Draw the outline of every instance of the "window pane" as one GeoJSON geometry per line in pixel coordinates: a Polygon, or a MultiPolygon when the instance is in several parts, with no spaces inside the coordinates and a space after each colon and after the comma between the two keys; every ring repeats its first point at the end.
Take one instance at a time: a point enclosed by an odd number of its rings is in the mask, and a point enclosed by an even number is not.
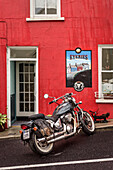
{"type": "Polygon", "coordinates": [[[113,97],[113,73],[102,73],[102,93],[104,93],[104,96],[108,97],[111,96],[113,97]]]}
{"type": "Polygon", "coordinates": [[[57,14],[57,0],[47,0],[47,14],[57,14]]]}
{"type": "Polygon", "coordinates": [[[45,0],[35,0],[35,14],[45,14],[45,0]]]}
{"type": "Polygon", "coordinates": [[[113,70],[113,49],[102,49],[102,70],[113,70]]]}

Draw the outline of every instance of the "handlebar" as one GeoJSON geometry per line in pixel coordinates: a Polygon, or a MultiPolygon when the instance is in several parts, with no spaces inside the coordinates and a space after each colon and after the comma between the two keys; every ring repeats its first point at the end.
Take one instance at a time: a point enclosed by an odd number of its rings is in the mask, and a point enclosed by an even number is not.
{"type": "Polygon", "coordinates": [[[72,93],[66,93],[66,94],[58,98],[53,100],[54,101],[49,102],[49,104],[51,104],[59,100],[60,99],[67,98],[65,97],[70,97],[74,94],[72,93]]]}

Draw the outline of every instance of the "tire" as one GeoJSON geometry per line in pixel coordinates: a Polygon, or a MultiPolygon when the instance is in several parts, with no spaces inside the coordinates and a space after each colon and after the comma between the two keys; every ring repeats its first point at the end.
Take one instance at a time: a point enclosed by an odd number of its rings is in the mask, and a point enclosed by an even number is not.
{"type": "MultiPolygon", "coordinates": [[[[32,144],[33,148],[33,151],[35,148],[35,153],[39,153],[43,155],[46,155],[50,153],[53,149],[53,143],[49,144],[48,144],[45,142],[41,143],[40,141],[40,143],[38,142],[36,134],[33,133],[32,136],[33,146],[32,144]]],[[[31,147],[31,149],[32,149],[32,148],[31,147]]]]}
{"type": "Polygon", "coordinates": [[[94,134],[95,130],[95,125],[93,120],[90,114],[86,112],[83,112],[83,117],[81,121],[82,127],[83,132],[87,134],[87,135],[91,135],[94,134]]]}
{"type": "Polygon", "coordinates": [[[29,146],[31,150],[35,153],[36,153],[36,149],[34,145],[34,143],[32,139],[32,137],[29,141],[29,146]]]}

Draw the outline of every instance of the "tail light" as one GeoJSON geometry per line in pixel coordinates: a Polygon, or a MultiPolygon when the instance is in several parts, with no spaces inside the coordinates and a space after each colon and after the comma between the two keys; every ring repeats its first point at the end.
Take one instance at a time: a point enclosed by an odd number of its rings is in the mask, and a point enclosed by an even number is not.
{"type": "Polygon", "coordinates": [[[26,125],[21,125],[21,128],[24,130],[28,129],[28,126],[26,125]]]}

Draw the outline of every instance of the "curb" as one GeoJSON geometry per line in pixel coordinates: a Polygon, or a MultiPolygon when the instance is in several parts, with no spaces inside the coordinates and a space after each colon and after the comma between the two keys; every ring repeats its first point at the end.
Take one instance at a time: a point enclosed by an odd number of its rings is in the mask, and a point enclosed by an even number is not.
{"type": "MultiPolygon", "coordinates": [[[[7,135],[0,136],[0,139],[5,139],[16,138],[20,138],[22,136],[20,134],[16,134],[16,132],[14,135],[10,135],[10,133],[7,135]]],[[[99,131],[100,130],[113,128],[113,125],[101,125],[95,124],[95,129],[99,131]]],[[[17,127],[16,125],[15,127],[17,127]]],[[[18,129],[17,131],[19,131],[18,129]]],[[[14,126],[13,127],[14,129],[14,126]]]]}

